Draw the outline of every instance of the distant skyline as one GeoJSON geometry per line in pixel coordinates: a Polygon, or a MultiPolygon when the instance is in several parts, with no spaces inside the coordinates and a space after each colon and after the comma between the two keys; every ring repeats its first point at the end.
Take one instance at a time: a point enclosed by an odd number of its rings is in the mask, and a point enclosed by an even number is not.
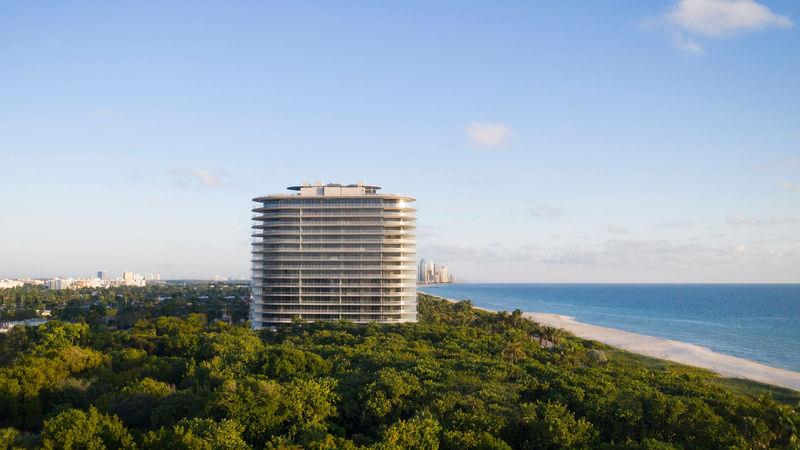
{"type": "Polygon", "coordinates": [[[464,282],[800,282],[800,1],[670,0],[643,2],[613,0],[609,2],[508,2],[298,3],[244,2],[96,3],[44,4],[6,1],[0,13],[0,277],[90,276],[99,270],[159,273],[165,278],[249,277],[251,199],[304,181],[365,182],[418,198],[418,257],[444,264],[464,282]]]}

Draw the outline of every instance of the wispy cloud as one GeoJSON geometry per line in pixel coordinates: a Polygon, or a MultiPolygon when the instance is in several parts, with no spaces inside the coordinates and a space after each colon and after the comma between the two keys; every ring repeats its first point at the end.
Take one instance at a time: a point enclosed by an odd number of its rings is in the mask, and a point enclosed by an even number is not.
{"type": "Polygon", "coordinates": [[[533,260],[532,253],[525,251],[521,248],[516,251],[512,251],[504,247],[488,245],[468,246],[449,244],[435,244],[427,246],[421,246],[420,252],[435,258],[437,261],[448,262],[480,262],[484,263],[501,262],[512,260],[518,260],[529,261],[533,260]]]}
{"type": "Polygon", "coordinates": [[[553,206],[539,203],[528,209],[528,212],[531,216],[536,217],[553,218],[562,216],[562,211],[559,209],[553,206]]]}
{"type": "Polygon", "coordinates": [[[689,55],[698,55],[703,53],[703,47],[697,38],[728,38],[746,33],[773,28],[783,29],[791,28],[794,24],[790,17],[773,12],[766,6],[754,0],[679,0],[670,10],[656,19],[646,21],[647,28],[661,28],[669,31],[674,47],[689,55]]]}
{"type": "Polygon", "coordinates": [[[503,123],[491,122],[472,122],[463,128],[464,129],[473,145],[486,148],[494,148],[499,147],[505,144],[511,132],[511,128],[503,123]]]}
{"type": "Polygon", "coordinates": [[[693,226],[693,223],[687,220],[676,220],[672,221],[667,221],[660,224],[661,227],[671,229],[675,229],[688,228],[693,226]]]}
{"type": "Polygon", "coordinates": [[[692,39],[679,32],[673,32],[672,35],[672,43],[674,47],[682,52],[687,55],[691,56],[695,56],[700,55],[704,53],[704,49],[699,43],[692,39]]]}
{"type": "Polygon", "coordinates": [[[737,214],[732,214],[726,217],[725,222],[727,225],[738,226],[756,226],[779,225],[795,224],[799,222],[796,218],[788,217],[779,218],[777,217],[772,217],[764,219],[754,217],[750,217],[737,214]]]}
{"type": "Polygon", "coordinates": [[[743,262],[774,265],[791,266],[800,263],[800,248],[789,248],[779,251],[751,243],[747,244],[723,245],[713,246],[706,243],[669,240],[614,239],[593,245],[546,247],[531,245],[509,247],[503,246],[485,246],[434,245],[421,249],[427,254],[439,261],[450,263],[461,263],[465,262],[486,264],[503,263],[537,263],[551,265],[598,267],[637,270],[651,270],[707,268],[712,265],[739,264],[743,262]]]}
{"type": "Polygon", "coordinates": [[[615,225],[608,225],[605,227],[605,231],[609,233],[616,234],[629,234],[630,232],[629,230],[621,226],[615,225]]]}
{"type": "Polygon", "coordinates": [[[733,214],[726,217],[725,222],[728,225],[740,226],[744,225],[751,226],[758,226],[762,224],[762,220],[752,217],[748,217],[736,214],[733,214]]]}
{"type": "Polygon", "coordinates": [[[791,182],[787,181],[784,181],[780,183],[781,188],[788,191],[796,192],[800,192],[800,186],[796,183],[791,182]]]}
{"type": "Polygon", "coordinates": [[[192,170],[182,169],[173,169],[169,171],[176,183],[180,186],[187,186],[191,184],[199,185],[211,188],[219,188],[230,184],[230,179],[224,171],[218,170],[209,171],[204,169],[196,169],[192,170]]]}

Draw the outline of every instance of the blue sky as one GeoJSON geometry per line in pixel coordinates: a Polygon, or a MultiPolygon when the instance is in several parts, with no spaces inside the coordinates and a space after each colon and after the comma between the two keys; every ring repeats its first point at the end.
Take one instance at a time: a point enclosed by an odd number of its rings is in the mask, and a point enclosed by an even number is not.
{"type": "Polygon", "coordinates": [[[3,3],[0,15],[0,276],[86,276],[97,270],[158,272],[167,277],[248,276],[250,199],[303,181],[366,182],[418,197],[419,256],[445,264],[464,281],[599,282],[800,282],[800,29],[800,2],[784,0],[668,0],[589,2],[137,2],[3,3]]]}

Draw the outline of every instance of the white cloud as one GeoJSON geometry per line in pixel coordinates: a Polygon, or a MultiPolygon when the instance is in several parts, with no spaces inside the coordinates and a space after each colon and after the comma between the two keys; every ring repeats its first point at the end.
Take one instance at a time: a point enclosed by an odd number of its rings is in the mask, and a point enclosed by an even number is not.
{"type": "Polygon", "coordinates": [[[223,171],[220,170],[210,171],[203,169],[186,170],[184,169],[174,169],[169,171],[178,185],[182,187],[186,186],[190,183],[198,183],[203,186],[211,188],[219,188],[230,184],[227,174],[223,171]]]}
{"type": "Polygon", "coordinates": [[[737,214],[732,214],[725,218],[725,222],[727,225],[738,226],[755,226],[778,225],[785,225],[798,223],[797,218],[787,217],[780,218],[778,217],[772,217],[764,219],[753,217],[744,216],[737,214]]]}
{"type": "Polygon", "coordinates": [[[786,181],[780,182],[780,186],[787,191],[800,192],[800,185],[797,184],[792,182],[786,181]]]}
{"type": "Polygon", "coordinates": [[[698,38],[727,38],[746,33],[773,28],[787,29],[795,25],[790,17],[774,13],[766,6],[754,0],[677,0],[673,7],[667,12],[658,17],[646,19],[643,23],[643,27],[648,30],[662,29],[668,33],[674,47],[689,56],[696,56],[705,52],[702,43],[698,38]]]}
{"type": "Polygon", "coordinates": [[[662,222],[660,225],[665,228],[673,229],[688,228],[693,226],[692,222],[685,220],[677,220],[673,221],[662,222]]]}
{"type": "Polygon", "coordinates": [[[562,211],[556,207],[544,204],[538,204],[528,209],[528,213],[532,216],[537,217],[543,217],[550,218],[559,217],[562,215],[562,211]]]}
{"type": "Polygon", "coordinates": [[[614,234],[628,234],[631,232],[630,231],[623,227],[615,225],[608,225],[605,227],[605,231],[614,234]]]}
{"type": "MultiPolygon", "coordinates": [[[[465,261],[486,263],[507,261],[512,258],[510,250],[493,246],[484,245],[476,246],[467,246],[448,244],[433,244],[433,245],[421,247],[419,252],[434,256],[436,261],[446,262],[444,263],[465,261]]],[[[532,255],[530,260],[533,260],[532,255]]]]}
{"type": "Polygon", "coordinates": [[[713,246],[706,243],[663,240],[629,240],[615,239],[593,245],[542,247],[533,245],[513,246],[466,246],[439,244],[425,247],[421,250],[438,261],[449,263],[468,263],[491,264],[514,263],[536,263],[548,265],[599,267],[633,270],[705,269],[713,265],[727,265],[748,262],[755,264],[790,267],[800,263],[800,248],[772,249],[768,247],[741,244],[713,246]]]}
{"type": "Polygon", "coordinates": [[[788,28],[793,26],[793,22],[788,16],[784,16],[773,13],[768,7],[753,0],[680,0],[673,10],[666,15],[666,19],[672,24],[688,33],[711,37],[725,37],[732,36],[749,31],[755,31],[770,28],[788,28]]]}
{"type": "Polygon", "coordinates": [[[200,169],[191,171],[191,175],[197,179],[200,183],[208,187],[220,187],[223,183],[222,179],[218,176],[210,173],[205,170],[200,169]]]}
{"type": "Polygon", "coordinates": [[[498,147],[503,145],[507,140],[511,132],[511,128],[505,124],[493,122],[472,122],[464,128],[468,136],[473,144],[480,147],[498,147]]]}
{"type": "Polygon", "coordinates": [[[703,54],[704,50],[701,45],[694,40],[685,36],[681,33],[675,32],[677,33],[673,33],[672,42],[674,47],[687,55],[691,56],[695,56],[703,54]]]}
{"type": "Polygon", "coordinates": [[[754,226],[758,226],[762,225],[762,220],[752,217],[748,217],[736,214],[733,214],[726,217],[725,222],[728,225],[740,226],[745,225],[754,226]]]}

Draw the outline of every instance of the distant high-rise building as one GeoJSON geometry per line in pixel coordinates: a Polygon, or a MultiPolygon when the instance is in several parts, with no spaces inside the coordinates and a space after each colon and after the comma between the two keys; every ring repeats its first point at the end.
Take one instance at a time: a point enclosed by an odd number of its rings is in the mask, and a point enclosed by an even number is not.
{"type": "Polygon", "coordinates": [[[433,262],[429,262],[426,267],[425,270],[425,283],[428,284],[435,283],[435,265],[433,262]]]}
{"type": "Polygon", "coordinates": [[[124,272],[122,277],[124,282],[127,283],[132,283],[134,282],[134,278],[135,276],[133,272],[126,272],[128,271],[124,272]]]}
{"type": "Polygon", "coordinates": [[[52,290],[58,290],[69,289],[74,281],[70,278],[65,279],[57,278],[52,280],[48,281],[48,288],[52,290]]]}
{"type": "Polygon", "coordinates": [[[97,278],[104,281],[110,279],[110,276],[108,272],[104,271],[98,271],[97,274],[97,278]]]}
{"type": "Polygon", "coordinates": [[[453,283],[455,278],[449,271],[448,267],[431,262],[427,262],[424,258],[419,262],[418,269],[418,280],[420,284],[453,283]]]}
{"type": "Polygon", "coordinates": [[[254,209],[253,274],[251,313],[252,328],[258,329],[278,324],[292,323],[292,319],[330,321],[335,320],[390,323],[416,321],[416,245],[414,231],[416,227],[415,209],[409,205],[415,200],[409,196],[378,193],[379,187],[360,184],[346,185],[317,183],[287,188],[298,193],[294,195],[273,195],[255,198],[260,205],[254,209]]]}
{"type": "Polygon", "coordinates": [[[437,283],[448,283],[449,281],[449,272],[447,266],[440,266],[439,268],[439,272],[437,278],[437,283]]]}

